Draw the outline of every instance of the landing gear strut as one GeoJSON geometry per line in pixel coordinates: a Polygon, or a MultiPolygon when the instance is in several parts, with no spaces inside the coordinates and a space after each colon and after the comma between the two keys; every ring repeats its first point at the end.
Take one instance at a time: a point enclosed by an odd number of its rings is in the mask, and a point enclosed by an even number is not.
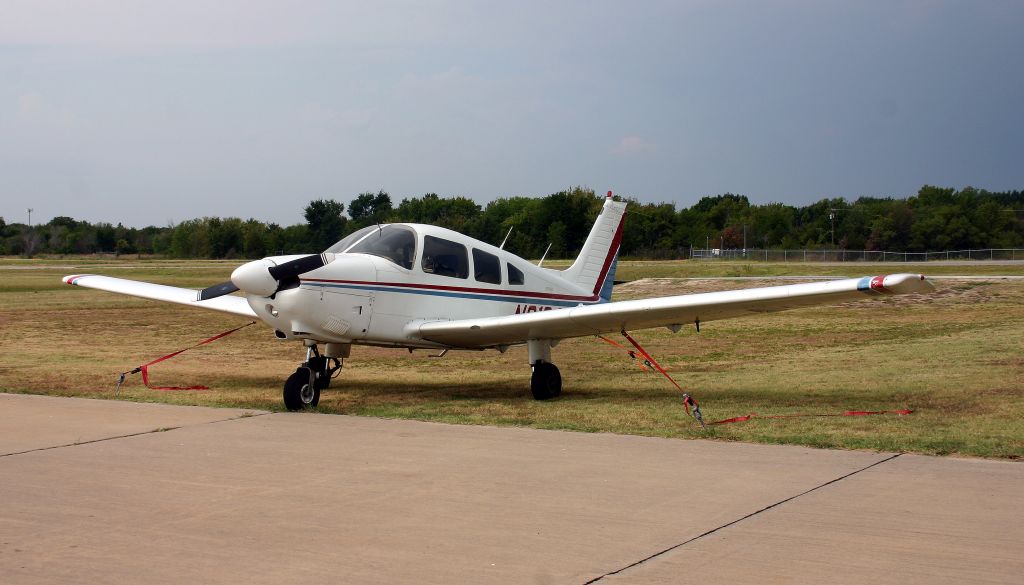
{"type": "Polygon", "coordinates": [[[307,349],[307,358],[286,381],[283,388],[283,398],[286,408],[291,411],[314,407],[318,404],[321,390],[326,389],[335,373],[342,368],[343,364],[341,359],[334,357],[327,357],[320,355],[316,345],[310,345],[307,349]]]}

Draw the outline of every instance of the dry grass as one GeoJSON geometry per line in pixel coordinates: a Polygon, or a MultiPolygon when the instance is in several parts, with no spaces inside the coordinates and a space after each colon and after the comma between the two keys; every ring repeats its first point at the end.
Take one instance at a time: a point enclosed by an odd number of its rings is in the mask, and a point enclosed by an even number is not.
{"type": "MultiPolygon", "coordinates": [[[[814,418],[758,420],[701,431],[683,412],[678,391],[660,376],[640,371],[618,350],[593,339],[566,340],[553,351],[563,374],[565,392],[559,400],[537,403],[529,397],[525,348],[514,348],[504,355],[493,352],[453,352],[441,359],[399,350],[356,347],[339,380],[323,394],[319,411],[473,424],[490,424],[666,436],[1013,458],[1024,454],[1024,280],[975,277],[968,280],[937,280],[938,294],[903,297],[709,323],[697,335],[691,327],[675,335],[661,328],[634,334],[701,403],[709,420],[748,414],[828,413],[849,410],[915,409],[913,416],[814,418]]],[[[0,260],[0,389],[5,391],[113,398],[117,373],[242,323],[240,319],[62,285],[59,277],[72,272],[94,272],[193,287],[221,281],[237,263],[56,259],[40,261],[0,260]]],[[[214,389],[202,392],[158,392],[145,389],[135,375],[119,395],[121,399],[280,410],[280,385],[303,356],[298,344],[275,341],[267,328],[257,325],[152,368],[153,382],[164,385],[207,384],[214,389]]],[[[617,287],[616,299],[773,284],[769,281],[669,280],[643,280],[617,287]]],[[[742,264],[641,263],[623,263],[619,275],[696,278],[746,270],[742,264]]],[[[935,266],[856,265],[838,265],[848,275],[909,271],[936,273],[935,266]]],[[[804,275],[831,274],[832,265],[757,265],[753,270],[804,275]]],[[[1022,273],[1022,265],[956,265],[956,273],[1022,273]]]]}

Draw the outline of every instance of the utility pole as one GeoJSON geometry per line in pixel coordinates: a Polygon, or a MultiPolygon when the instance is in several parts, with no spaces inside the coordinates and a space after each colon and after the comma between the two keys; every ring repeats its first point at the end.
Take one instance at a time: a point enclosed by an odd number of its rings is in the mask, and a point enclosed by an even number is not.
{"type": "Polygon", "coordinates": [[[744,256],[747,246],[747,241],[746,237],[747,225],[743,223],[743,244],[744,256]]]}

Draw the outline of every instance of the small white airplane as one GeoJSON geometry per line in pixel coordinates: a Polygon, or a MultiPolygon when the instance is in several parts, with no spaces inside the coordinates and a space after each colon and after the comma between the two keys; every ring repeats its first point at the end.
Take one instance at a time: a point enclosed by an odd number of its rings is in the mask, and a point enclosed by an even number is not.
{"type": "Polygon", "coordinates": [[[271,327],[279,340],[303,340],[307,358],[284,383],[283,402],[290,411],[314,406],[354,344],[413,349],[507,350],[510,346],[526,344],[532,373],[531,388],[534,399],[545,400],[561,395],[561,374],[552,361],[552,349],[562,339],[665,326],[677,333],[682,326],[733,317],[895,294],[930,292],[935,289],[921,274],[898,274],[822,282],[611,302],[612,289],[627,204],[614,201],[610,192],[577,260],[565,270],[546,269],[497,247],[441,227],[399,223],[369,226],[353,233],[318,255],[267,257],[235,268],[229,281],[199,291],[98,275],[72,275],[62,279],[68,284],[257,318],[271,327]],[[229,295],[240,290],[245,296],[229,295]]]}

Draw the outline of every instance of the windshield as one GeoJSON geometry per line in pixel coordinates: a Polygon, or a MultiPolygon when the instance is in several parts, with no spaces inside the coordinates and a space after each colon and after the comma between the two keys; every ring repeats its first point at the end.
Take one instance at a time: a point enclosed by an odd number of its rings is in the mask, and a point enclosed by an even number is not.
{"type": "Polygon", "coordinates": [[[345,237],[324,251],[330,253],[342,253],[367,234],[378,229],[378,226],[374,225],[360,229],[345,237]]]}
{"type": "Polygon", "coordinates": [[[371,231],[366,237],[347,250],[348,253],[360,253],[373,255],[385,258],[407,269],[412,269],[416,249],[415,234],[410,228],[399,225],[386,225],[379,228],[372,226],[371,231]]]}

